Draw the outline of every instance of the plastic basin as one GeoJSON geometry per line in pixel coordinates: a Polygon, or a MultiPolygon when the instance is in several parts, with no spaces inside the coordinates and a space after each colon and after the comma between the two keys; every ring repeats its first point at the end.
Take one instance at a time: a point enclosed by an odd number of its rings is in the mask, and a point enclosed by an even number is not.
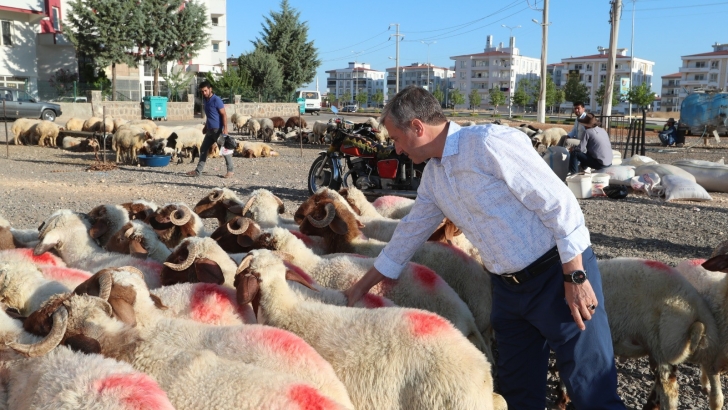
{"type": "Polygon", "coordinates": [[[145,155],[138,155],[139,164],[143,166],[156,167],[160,167],[167,166],[170,162],[172,156],[164,155],[155,155],[151,156],[145,155]]]}

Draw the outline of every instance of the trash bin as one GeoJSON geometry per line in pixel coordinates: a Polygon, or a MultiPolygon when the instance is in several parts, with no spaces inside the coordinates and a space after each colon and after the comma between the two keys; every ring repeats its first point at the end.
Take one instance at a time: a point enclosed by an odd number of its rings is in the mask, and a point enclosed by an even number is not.
{"type": "Polygon", "coordinates": [[[143,117],[147,118],[152,120],[159,119],[167,120],[167,97],[151,96],[145,96],[143,99],[143,117]]]}

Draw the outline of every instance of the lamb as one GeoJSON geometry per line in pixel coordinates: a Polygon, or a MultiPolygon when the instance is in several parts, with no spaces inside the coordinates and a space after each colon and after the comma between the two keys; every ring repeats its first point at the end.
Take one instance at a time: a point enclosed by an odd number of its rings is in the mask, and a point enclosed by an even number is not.
{"type": "Polygon", "coordinates": [[[312,129],[314,136],[315,143],[323,143],[326,135],[328,131],[329,123],[322,121],[318,120],[314,122],[312,129]]]}
{"type": "Polygon", "coordinates": [[[201,218],[196,214],[191,211],[187,205],[180,203],[171,203],[157,209],[153,215],[148,218],[146,222],[150,224],[162,242],[170,249],[175,247],[185,238],[196,236],[208,236],[204,228],[201,218]]]}
{"type": "Polygon", "coordinates": [[[282,117],[278,116],[274,116],[276,117],[271,117],[270,120],[272,121],[274,130],[279,131],[277,130],[282,130],[285,125],[286,122],[282,117]]]}
{"type": "Polygon", "coordinates": [[[308,125],[305,119],[301,117],[300,120],[298,116],[291,116],[293,117],[289,117],[285,124],[284,128],[288,130],[289,132],[292,130],[299,128],[303,129],[307,128],[308,125]]]}
{"type": "Polygon", "coordinates": [[[138,151],[143,147],[148,139],[152,139],[152,134],[141,128],[131,126],[129,127],[123,127],[113,134],[112,141],[112,149],[116,151],[116,162],[121,164],[122,156],[126,156],[126,162],[129,162],[133,164],[138,162],[137,155],[138,151]]]}
{"type": "Polygon", "coordinates": [[[270,157],[279,155],[276,151],[272,151],[271,147],[265,143],[259,142],[246,141],[246,142],[237,145],[239,146],[235,149],[235,153],[240,154],[242,157],[247,158],[270,157]]]}
{"type": "Polygon", "coordinates": [[[539,145],[544,145],[545,148],[558,145],[562,138],[568,134],[563,128],[557,127],[552,127],[532,137],[532,141],[534,142],[534,147],[538,148],[539,145]]]}
{"type": "Polygon", "coordinates": [[[265,322],[298,335],[315,348],[332,366],[349,391],[356,409],[406,408],[419,409],[451,408],[464,409],[493,409],[493,383],[488,362],[448,321],[434,314],[414,309],[395,308],[368,310],[325,305],[301,300],[289,287],[285,279],[306,283],[268,251],[254,251],[239,265],[236,280],[239,303],[248,303],[258,296],[265,322]]]}
{"type": "MultiPolygon", "coordinates": [[[[202,131],[196,128],[182,128],[184,129],[175,130],[167,139],[167,146],[175,149],[178,154],[185,149],[193,149],[193,153],[191,163],[194,162],[195,157],[194,150],[195,148],[199,154],[205,136],[202,131]],[[170,140],[175,140],[174,144],[170,144],[170,140]]],[[[216,147],[215,143],[212,147],[216,147]]]]}
{"type": "Polygon", "coordinates": [[[148,258],[156,261],[162,263],[170,256],[171,250],[163,243],[159,239],[157,235],[150,225],[136,220],[134,221],[129,221],[110,237],[108,241],[103,245],[104,249],[110,252],[114,252],[126,254],[142,258],[148,258]]]}
{"type": "Polygon", "coordinates": [[[42,121],[38,119],[23,118],[19,118],[14,121],[11,131],[14,136],[14,145],[23,145],[25,140],[26,142],[29,138],[29,134],[32,126],[42,121]]]}
{"type": "Polygon", "coordinates": [[[261,126],[257,119],[251,118],[249,118],[247,124],[247,128],[249,132],[253,137],[257,137],[257,136],[260,131],[261,126]]]}
{"type": "Polygon", "coordinates": [[[231,219],[236,216],[241,214],[244,204],[233,191],[227,188],[215,188],[205,197],[198,201],[193,210],[197,214],[202,218],[215,218],[218,222],[218,226],[223,226],[231,219]]]}
{"type": "Polygon", "coordinates": [[[69,131],[82,131],[83,129],[84,120],[80,119],[81,118],[72,117],[66,122],[65,129],[69,131]]]}
{"type": "Polygon", "coordinates": [[[84,214],[77,214],[69,210],[59,210],[53,214],[41,225],[39,237],[40,241],[34,249],[34,255],[40,255],[54,248],[69,267],[95,272],[107,267],[126,266],[136,267],[144,273],[144,278],[149,288],[153,289],[160,286],[160,272],[164,266],[155,261],[143,260],[128,255],[106,252],[88,235],[88,231],[91,227],[91,223],[84,214]]]}
{"type": "Polygon", "coordinates": [[[104,247],[111,237],[125,225],[129,220],[128,210],[121,206],[117,205],[99,205],[86,214],[93,225],[89,231],[89,235],[93,238],[97,240],[100,246],[104,247]]]}
{"type": "Polygon", "coordinates": [[[99,144],[97,139],[92,137],[87,138],[81,137],[77,137],[65,136],[62,141],[62,149],[74,152],[97,152],[99,149],[99,144]]]}
{"type": "Polygon", "coordinates": [[[85,121],[82,127],[82,131],[87,131],[92,132],[97,130],[98,126],[98,124],[102,122],[102,118],[96,117],[91,117],[85,121]]]}
{"type": "MultiPolygon", "coordinates": [[[[30,356],[44,356],[60,343],[73,344],[73,338],[84,340],[83,344],[77,343],[73,346],[86,353],[98,352],[108,357],[128,362],[138,371],[146,373],[158,382],[176,409],[181,410],[205,408],[226,409],[257,409],[264,403],[272,408],[296,408],[304,403],[332,409],[352,408],[324,394],[302,377],[296,374],[257,366],[217,355],[212,350],[186,347],[193,335],[200,339],[215,333],[197,330],[203,325],[186,326],[183,338],[179,330],[168,326],[172,319],[152,320],[149,326],[136,326],[112,316],[115,312],[103,298],[84,295],[74,295],[50,300],[43,309],[27,319],[25,325],[37,334],[48,334],[42,342],[35,344],[10,343],[9,347],[30,356]],[[53,324],[47,325],[52,316],[53,324]]],[[[283,348],[281,341],[265,338],[284,331],[274,329],[256,338],[248,331],[252,339],[250,350],[257,345],[264,347],[275,345],[270,350],[283,348]]],[[[290,347],[297,348],[307,346],[303,342],[286,337],[290,347]]],[[[283,361],[274,355],[271,360],[257,360],[262,365],[271,365],[283,361]]],[[[136,319],[134,311],[129,311],[129,318],[136,319]]],[[[246,353],[237,347],[235,353],[246,353]]],[[[317,373],[309,371],[310,376],[315,377],[317,373]]],[[[347,393],[342,385],[338,390],[347,393]]],[[[217,328],[228,333],[228,328],[217,328]]],[[[237,343],[245,342],[241,336],[237,343]]],[[[240,327],[242,332],[246,332],[245,327],[240,327]]]]}
{"type": "Polygon", "coordinates": [[[275,129],[274,124],[272,120],[267,118],[263,118],[259,120],[260,124],[260,136],[264,142],[270,142],[274,133],[275,133],[275,129]]]}
{"type": "Polygon", "coordinates": [[[292,218],[285,218],[281,216],[285,211],[285,207],[281,199],[269,191],[261,188],[254,191],[244,206],[240,215],[250,218],[263,228],[270,228],[280,226],[290,230],[298,230],[298,224],[292,218]]]}
{"type": "MultiPolygon", "coordinates": [[[[719,349],[719,331],[710,308],[695,288],[676,270],[660,262],[640,259],[618,258],[599,262],[599,270],[602,276],[605,307],[609,320],[615,355],[627,358],[649,356],[651,362],[655,363],[656,395],[660,408],[678,409],[677,379],[675,375],[676,365],[685,361],[700,364],[702,368],[712,369],[719,349]]],[[[718,374],[710,374],[710,409],[722,408],[722,394],[718,374]]],[[[657,403],[646,403],[645,408],[651,407],[657,403]]]]}
{"type": "Polygon", "coordinates": [[[383,144],[389,142],[389,135],[387,129],[383,126],[373,117],[369,117],[364,123],[371,126],[374,133],[378,141],[383,144]]]}

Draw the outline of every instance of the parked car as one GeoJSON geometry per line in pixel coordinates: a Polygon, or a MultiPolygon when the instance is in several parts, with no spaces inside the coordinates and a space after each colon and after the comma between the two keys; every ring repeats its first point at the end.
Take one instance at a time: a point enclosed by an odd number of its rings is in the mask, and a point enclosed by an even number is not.
{"type": "Polygon", "coordinates": [[[356,105],[347,105],[341,110],[344,112],[357,112],[358,108],[356,105]]]}
{"type": "Polygon", "coordinates": [[[58,98],[50,101],[52,101],[52,102],[73,103],[84,103],[88,102],[87,97],[60,97],[58,98]]]}
{"type": "Polygon", "coordinates": [[[24,91],[13,88],[0,87],[0,101],[5,101],[5,115],[0,111],[0,117],[4,116],[9,119],[22,118],[39,118],[50,121],[54,121],[57,117],[62,115],[61,106],[58,104],[49,102],[37,101],[24,91]]]}

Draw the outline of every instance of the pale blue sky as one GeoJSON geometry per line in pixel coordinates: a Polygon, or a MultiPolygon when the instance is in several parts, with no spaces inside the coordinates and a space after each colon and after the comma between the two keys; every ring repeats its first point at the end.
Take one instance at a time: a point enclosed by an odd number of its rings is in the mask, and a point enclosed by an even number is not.
{"type": "MultiPolygon", "coordinates": [[[[428,47],[419,41],[437,41],[429,47],[431,64],[448,67],[453,66],[452,56],[482,52],[488,34],[493,35],[494,44],[501,42],[508,46],[509,30],[500,25],[523,26],[512,31],[522,55],[541,58],[541,27],[530,20],[542,20],[542,12],[530,9],[528,0],[461,0],[453,2],[442,1],[374,0],[352,2],[327,0],[288,0],[291,6],[301,12],[301,19],[309,24],[309,39],[314,41],[323,62],[318,71],[320,90],[326,92],[326,70],[346,67],[349,61],[368,62],[373,69],[382,70],[394,66],[395,46],[395,39],[388,40],[394,29],[387,30],[389,23],[399,23],[404,39],[400,44],[400,65],[427,61],[428,47]]],[[[619,48],[631,48],[633,3],[635,5],[634,56],[655,62],[653,90],[660,94],[660,76],[677,72],[681,63],[680,56],[709,52],[715,42],[728,43],[728,1],[706,0],[624,0],[618,43],[619,48]]],[[[609,0],[566,1],[550,0],[549,7],[548,63],[560,62],[562,58],[596,54],[598,46],[608,47],[609,41],[609,0]]],[[[228,0],[227,30],[230,43],[227,54],[236,56],[252,50],[250,40],[259,37],[264,16],[280,8],[279,0],[257,1],[228,0]]],[[[542,7],[542,0],[530,0],[530,6],[542,7]]]]}

